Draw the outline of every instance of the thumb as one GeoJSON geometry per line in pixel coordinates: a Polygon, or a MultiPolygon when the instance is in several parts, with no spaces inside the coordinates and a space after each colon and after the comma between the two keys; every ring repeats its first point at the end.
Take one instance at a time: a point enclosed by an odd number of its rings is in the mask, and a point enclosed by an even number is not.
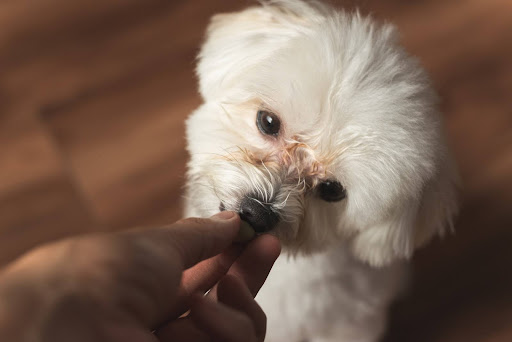
{"type": "Polygon", "coordinates": [[[229,247],[237,235],[240,227],[240,218],[236,213],[228,211],[223,211],[209,218],[189,218],[181,220],[170,226],[144,230],[134,230],[127,233],[140,242],[146,242],[153,248],[157,248],[163,251],[169,251],[168,256],[173,258],[168,264],[179,262],[182,271],[202,261],[220,253],[229,247]]]}

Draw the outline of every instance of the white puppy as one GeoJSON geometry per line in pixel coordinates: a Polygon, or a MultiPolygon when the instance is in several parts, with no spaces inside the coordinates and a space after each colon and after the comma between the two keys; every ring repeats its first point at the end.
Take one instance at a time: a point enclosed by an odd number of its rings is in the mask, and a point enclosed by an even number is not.
{"type": "Polygon", "coordinates": [[[406,259],[433,236],[444,232],[456,210],[455,173],[444,144],[436,97],[422,68],[398,44],[395,31],[391,25],[380,25],[358,14],[348,14],[315,2],[282,0],[268,2],[238,13],[219,15],[213,18],[199,57],[198,73],[203,104],[187,120],[187,134],[190,159],[188,172],[186,216],[209,216],[223,209],[236,211],[259,232],[271,231],[281,239],[284,250],[257,298],[268,316],[267,341],[299,342],[304,341],[377,341],[384,331],[388,306],[400,290],[406,276],[406,259]]]}

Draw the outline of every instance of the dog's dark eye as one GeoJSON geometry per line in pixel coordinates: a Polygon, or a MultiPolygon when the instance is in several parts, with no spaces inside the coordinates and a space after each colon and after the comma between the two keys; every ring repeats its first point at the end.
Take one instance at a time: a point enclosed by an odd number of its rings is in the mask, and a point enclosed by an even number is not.
{"type": "Polygon", "coordinates": [[[256,120],[257,126],[261,133],[268,135],[277,136],[279,132],[281,124],[279,118],[273,113],[268,111],[262,110],[257,111],[257,118],[256,120]]]}
{"type": "Polygon", "coordinates": [[[323,182],[319,184],[317,188],[319,196],[324,200],[328,202],[335,202],[340,201],[346,197],[346,191],[344,187],[340,183],[336,181],[332,181],[328,180],[323,182]]]}

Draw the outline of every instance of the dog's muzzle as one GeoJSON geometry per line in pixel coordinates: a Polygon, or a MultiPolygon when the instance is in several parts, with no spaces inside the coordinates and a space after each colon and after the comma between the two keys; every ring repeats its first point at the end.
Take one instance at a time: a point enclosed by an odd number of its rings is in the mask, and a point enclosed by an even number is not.
{"type": "MultiPolygon", "coordinates": [[[[279,215],[272,209],[271,205],[258,201],[253,198],[249,197],[244,197],[240,204],[238,213],[241,219],[245,221],[250,224],[256,233],[262,233],[267,232],[274,228],[279,221],[279,215]]],[[[219,207],[221,211],[226,210],[222,202],[219,207]]]]}

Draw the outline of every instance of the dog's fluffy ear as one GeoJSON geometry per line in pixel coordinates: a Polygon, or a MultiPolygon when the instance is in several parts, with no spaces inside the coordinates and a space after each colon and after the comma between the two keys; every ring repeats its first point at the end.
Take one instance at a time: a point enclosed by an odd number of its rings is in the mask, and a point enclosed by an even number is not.
{"type": "Polygon", "coordinates": [[[414,245],[416,248],[421,246],[428,242],[433,236],[438,235],[443,236],[447,229],[453,232],[453,221],[458,211],[458,196],[457,191],[460,186],[460,182],[455,165],[451,158],[445,157],[440,169],[439,175],[432,181],[426,185],[416,221],[414,235],[414,245]]]}
{"type": "Polygon", "coordinates": [[[310,23],[321,17],[321,12],[325,10],[321,4],[287,0],[275,0],[273,1],[262,1],[262,6],[250,8],[241,12],[217,15],[213,17],[207,31],[206,40],[200,52],[197,73],[199,80],[200,93],[206,101],[214,99],[225,93],[226,88],[233,85],[238,76],[259,62],[269,57],[287,41],[295,36],[310,23]]]}
{"type": "Polygon", "coordinates": [[[443,235],[447,229],[453,230],[453,219],[458,209],[457,191],[458,179],[454,164],[445,159],[437,176],[425,185],[421,199],[410,199],[395,208],[394,212],[389,215],[386,221],[363,230],[352,239],[351,246],[353,251],[356,256],[374,266],[383,266],[399,259],[407,259],[411,257],[415,249],[423,245],[436,235],[443,235]]]}

